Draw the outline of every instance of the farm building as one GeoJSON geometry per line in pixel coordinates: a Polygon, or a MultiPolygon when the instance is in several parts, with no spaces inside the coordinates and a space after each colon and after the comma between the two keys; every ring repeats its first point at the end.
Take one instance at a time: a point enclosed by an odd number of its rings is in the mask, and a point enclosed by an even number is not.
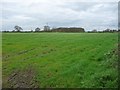
{"type": "Polygon", "coordinates": [[[64,27],[62,27],[58,28],[52,29],[53,32],[85,32],[84,28],[72,27],[68,28],[64,27]]]}
{"type": "Polygon", "coordinates": [[[44,26],[44,31],[50,31],[50,27],[48,26],[44,26]]]}

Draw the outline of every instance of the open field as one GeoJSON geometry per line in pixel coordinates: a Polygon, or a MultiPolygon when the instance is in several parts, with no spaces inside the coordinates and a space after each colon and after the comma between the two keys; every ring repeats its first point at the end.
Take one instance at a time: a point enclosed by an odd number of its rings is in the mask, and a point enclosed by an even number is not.
{"type": "Polygon", "coordinates": [[[118,34],[116,33],[3,33],[2,38],[2,55],[3,61],[2,59],[3,81],[3,87],[34,87],[40,87],[38,88],[47,87],[62,87],[66,88],[77,87],[83,88],[90,87],[117,87],[118,78],[117,77],[118,73],[117,72],[117,54],[118,34]]]}

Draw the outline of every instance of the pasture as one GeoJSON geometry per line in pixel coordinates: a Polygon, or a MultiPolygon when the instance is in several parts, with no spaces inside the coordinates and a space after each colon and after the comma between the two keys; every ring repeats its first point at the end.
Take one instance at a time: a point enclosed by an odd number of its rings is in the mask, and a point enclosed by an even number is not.
{"type": "Polygon", "coordinates": [[[26,88],[24,87],[35,88],[68,88],[83,88],[96,87],[94,88],[105,87],[109,88],[113,87],[117,87],[118,78],[117,63],[117,56],[118,34],[116,33],[3,33],[2,36],[2,68],[3,88],[8,88],[8,87],[12,88],[21,87],[26,88]]]}

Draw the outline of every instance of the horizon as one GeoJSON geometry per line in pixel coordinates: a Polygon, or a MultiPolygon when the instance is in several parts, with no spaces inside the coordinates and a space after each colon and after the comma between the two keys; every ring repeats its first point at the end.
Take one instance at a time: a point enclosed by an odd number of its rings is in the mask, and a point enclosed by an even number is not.
{"type": "MultiPolygon", "coordinates": [[[[111,29],[113,28],[108,28],[101,30],[94,29],[92,30],[86,30],[82,27],[56,27],[56,29],[59,28],[82,28],[86,31],[84,32],[87,32],[95,30],[100,31],[104,31],[108,29],[110,30],[114,30],[118,31],[118,29],[113,29],[115,28],[111,29]]],[[[27,31],[29,32],[32,31],[30,30],[35,31],[36,28],[38,28],[40,27],[37,27],[33,29],[25,29],[21,28],[24,29],[20,31],[22,32],[26,31],[25,32],[27,31]]],[[[12,29],[10,30],[0,30],[3,31],[7,31],[11,32],[16,29],[12,29]]],[[[44,31],[44,28],[40,28],[40,30],[40,31],[44,31]]],[[[54,28],[50,28],[50,32],[52,29],[54,28]]]]}

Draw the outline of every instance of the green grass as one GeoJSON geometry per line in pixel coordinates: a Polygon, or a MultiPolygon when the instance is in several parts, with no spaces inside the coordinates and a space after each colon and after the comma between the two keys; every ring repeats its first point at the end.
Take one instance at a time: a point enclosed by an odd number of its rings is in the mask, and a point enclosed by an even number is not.
{"type": "Polygon", "coordinates": [[[16,70],[24,70],[27,68],[32,67],[36,73],[35,74],[35,79],[37,82],[39,87],[62,87],[66,88],[77,87],[81,88],[96,87],[106,87],[108,88],[113,87],[117,87],[117,74],[118,76],[117,69],[117,57],[116,53],[118,41],[118,37],[117,33],[3,33],[2,38],[2,45],[3,63],[2,61],[3,67],[3,86],[8,88],[6,79],[16,70]]]}

